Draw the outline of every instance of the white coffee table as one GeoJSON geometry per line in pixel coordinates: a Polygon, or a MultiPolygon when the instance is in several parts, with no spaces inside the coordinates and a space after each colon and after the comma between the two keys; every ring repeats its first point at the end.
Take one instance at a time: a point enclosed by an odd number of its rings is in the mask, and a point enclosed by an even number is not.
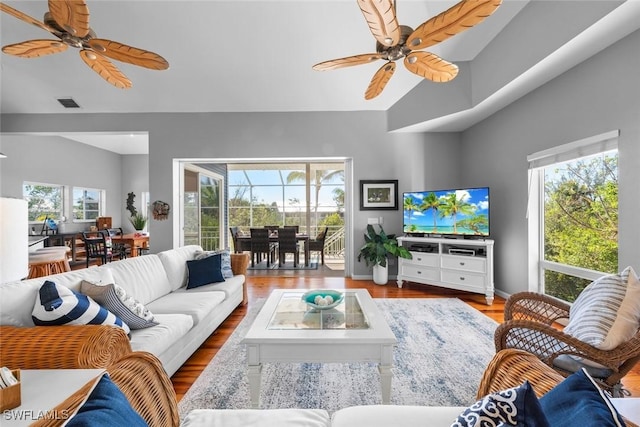
{"type": "Polygon", "coordinates": [[[301,290],[276,290],[272,292],[242,342],[247,347],[248,375],[252,408],[258,408],[261,383],[261,372],[263,363],[332,363],[371,362],[379,364],[382,394],[382,402],[386,404],[390,402],[393,356],[393,348],[397,340],[377,306],[366,289],[345,289],[345,300],[335,308],[328,310],[317,310],[311,311],[301,298],[305,291],[301,290]]]}

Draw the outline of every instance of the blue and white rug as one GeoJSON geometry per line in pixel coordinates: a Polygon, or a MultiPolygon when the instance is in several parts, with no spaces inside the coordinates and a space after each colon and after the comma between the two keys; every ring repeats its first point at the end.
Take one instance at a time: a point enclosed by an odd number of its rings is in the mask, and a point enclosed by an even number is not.
{"type": "MultiPolygon", "coordinates": [[[[459,300],[452,299],[375,299],[398,340],[395,350],[391,396],[391,404],[437,406],[449,405],[467,406],[476,401],[476,392],[483,372],[494,353],[493,335],[497,323],[480,312],[459,300]]],[[[380,380],[377,365],[364,363],[332,364],[305,363],[301,364],[267,364],[263,367],[260,406],[265,409],[282,408],[322,408],[332,412],[347,406],[381,404],[380,380]]],[[[181,418],[191,410],[199,408],[250,408],[245,347],[239,344],[264,301],[260,301],[252,306],[244,319],[179,403],[181,418]]]]}

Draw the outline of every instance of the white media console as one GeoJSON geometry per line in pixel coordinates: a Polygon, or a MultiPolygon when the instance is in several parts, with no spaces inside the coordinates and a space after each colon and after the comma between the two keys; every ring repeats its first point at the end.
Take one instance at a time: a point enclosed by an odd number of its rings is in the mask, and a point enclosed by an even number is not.
{"type": "Polygon", "coordinates": [[[398,287],[402,288],[403,282],[415,282],[476,293],[484,294],[488,305],[492,304],[494,296],[493,261],[493,249],[494,241],[487,239],[458,239],[404,236],[397,239],[399,244],[409,250],[412,255],[412,259],[398,258],[399,262],[397,281],[398,287]]]}

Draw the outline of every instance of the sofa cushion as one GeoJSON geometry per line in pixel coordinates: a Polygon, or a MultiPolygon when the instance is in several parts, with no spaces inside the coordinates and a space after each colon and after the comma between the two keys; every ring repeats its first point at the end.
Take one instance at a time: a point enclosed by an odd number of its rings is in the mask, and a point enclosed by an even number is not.
{"type": "Polygon", "coordinates": [[[101,283],[97,284],[83,280],[81,288],[82,293],[92,298],[99,304],[119,317],[132,329],[140,329],[158,325],[154,320],[154,316],[145,306],[135,299],[127,294],[125,290],[112,282],[110,283],[101,283]]]}
{"type": "Polygon", "coordinates": [[[148,328],[140,329],[131,331],[130,340],[131,347],[133,351],[147,351],[157,356],[161,354],[187,334],[194,324],[192,317],[184,314],[161,314],[155,313],[155,319],[158,325],[148,328]]]}
{"type": "Polygon", "coordinates": [[[216,291],[206,292],[191,293],[187,292],[174,292],[155,301],[146,306],[157,316],[160,314],[172,314],[176,313],[188,315],[192,317],[195,326],[204,318],[208,315],[221,303],[225,300],[225,293],[216,291]]]}
{"type": "Polygon", "coordinates": [[[164,268],[170,284],[172,291],[185,286],[187,281],[187,270],[186,261],[194,259],[196,252],[203,252],[202,247],[197,245],[190,245],[178,248],[161,252],[157,254],[164,268]]]}
{"type": "Polygon", "coordinates": [[[221,255],[221,271],[224,278],[228,279],[233,277],[233,274],[231,262],[231,256],[229,248],[224,250],[214,251],[197,251],[195,255],[196,260],[202,259],[207,257],[219,254],[221,255]]]}
{"type": "Polygon", "coordinates": [[[481,425],[485,427],[514,426],[521,427],[550,427],[550,424],[542,411],[540,404],[529,382],[525,381],[522,385],[487,395],[462,412],[450,427],[475,427],[481,425]]]}
{"type": "Polygon", "coordinates": [[[539,399],[540,404],[550,424],[554,427],[576,426],[587,427],[620,427],[625,425],[620,416],[609,399],[584,369],[571,375],[539,399]]]}
{"type": "Polygon", "coordinates": [[[32,314],[34,324],[41,326],[54,326],[67,324],[74,325],[101,324],[117,326],[123,328],[126,333],[130,332],[129,327],[122,320],[87,296],[48,280],[39,288],[32,314]]]}
{"type": "Polygon", "coordinates": [[[424,406],[402,405],[362,405],[340,409],[332,414],[332,427],[352,427],[356,426],[379,427],[399,426],[406,427],[449,427],[454,419],[466,408],[462,407],[454,407],[436,406],[432,407],[424,406]]]}
{"type": "MultiPolygon", "coordinates": [[[[617,330],[615,332],[615,340],[613,335],[607,340],[608,336],[617,317],[626,295],[629,282],[633,282],[636,277],[631,267],[627,267],[622,273],[603,276],[590,284],[582,291],[570,309],[569,322],[565,328],[564,332],[580,340],[601,349],[606,340],[608,349],[614,348],[621,343],[620,337],[628,335],[617,330]]],[[[638,329],[637,318],[635,323],[632,334],[638,329]]],[[[632,297],[637,298],[637,294],[633,293],[632,297]]],[[[640,316],[640,312],[635,314],[640,316]]]]}
{"type": "MultiPolygon", "coordinates": [[[[208,427],[213,426],[238,427],[331,427],[331,421],[327,411],[320,409],[276,409],[264,410],[242,409],[235,410],[215,409],[199,409],[190,411],[181,424],[181,427],[208,427]]],[[[354,425],[367,425],[365,424],[351,424],[354,425]]]]}
{"type": "Polygon", "coordinates": [[[156,255],[152,255],[140,256],[126,259],[106,264],[98,268],[107,268],[111,270],[116,284],[120,286],[130,295],[145,305],[158,298],[169,293],[172,290],[162,263],[156,255]]]}
{"type": "Polygon", "coordinates": [[[138,413],[134,410],[124,394],[111,380],[108,374],[104,374],[88,397],[86,401],[70,419],[65,425],[69,427],[83,427],[87,426],[96,427],[104,426],[109,427],[118,425],[132,427],[138,427],[147,426],[147,424],[138,413]]]}
{"type": "Polygon", "coordinates": [[[224,278],[221,269],[221,254],[216,254],[197,260],[191,260],[187,261],[188,275],[186,289],[192,289],[206,284],[224,282],[224,278]]]}

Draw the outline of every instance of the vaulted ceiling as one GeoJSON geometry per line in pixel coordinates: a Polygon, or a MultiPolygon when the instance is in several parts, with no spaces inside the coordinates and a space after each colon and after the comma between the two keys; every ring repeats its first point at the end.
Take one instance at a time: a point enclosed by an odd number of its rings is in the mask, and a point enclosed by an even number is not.
{"type": "MultiPolygon", "coordinates": [[[[375,51],[375,41],[355,0],[269,0],[243,1],[202,0],[158,1],[88,0],[90,23],[97,36],[159,53],[171,64],[167,71],[154,71],[114,61],[133,82],[132,89],[117,89],[104,81],[84,64],[75,49],[29,60],[0,54],[1,114],[62,113],[362,111],[388,111],[391,130],[425,131],[430,130],[462,130],[640,27],[640,0],[575,0],[505,0],[498,10],[481,24],[427,50],[459,65],[468,74],[453,81],[465,102],[452,106],[453,101],[436,97],[445,93],[440,84],[426,81],[408,71],[400,64],[381,96],[366,102],[363,96],[371,78],[382,62],[323,72],[313,71],[312,65],[321,61],[375,51]],[[81,108],[64,110],[58,98],[73,98],[81,108]],[[554,14],[554,3],[562,13],[554,14]]],[[[457,3],[450,0],[396,0],[399,24],[415,27],[457,3]]],[[[0,39],[3,45],[39,38],[52,38],[47,32],[1,12],[0,17],[0,39]]],[[[10,6],[40,20],[47,9],[46,0],[6,1],[10,6]]]]}

